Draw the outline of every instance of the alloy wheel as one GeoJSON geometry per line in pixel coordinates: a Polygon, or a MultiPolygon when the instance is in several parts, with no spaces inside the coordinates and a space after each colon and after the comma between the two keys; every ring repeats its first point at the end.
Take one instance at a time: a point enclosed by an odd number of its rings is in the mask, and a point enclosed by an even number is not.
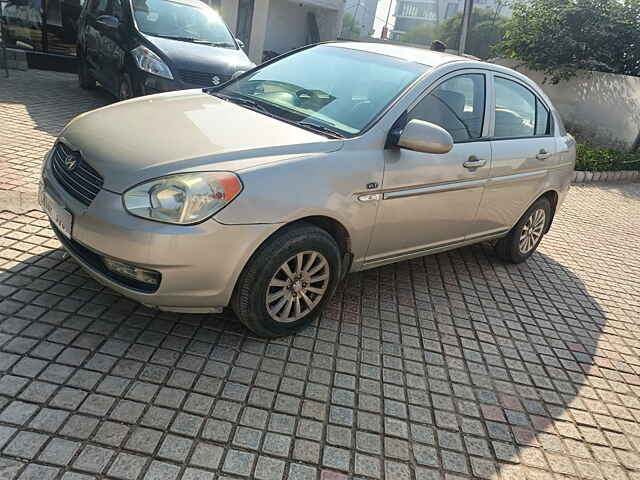
{"type": "Polygon", "coordinates": [[[526,255],[535,247],[542,236],[546,219],[546,215],[544,209],[541,208],[534,211],[529,217],[523,227],[522,230],[519,241],[519,249],[521,254],[526,255]]]}
{"type": "Polygon", "coordinates": [[[314,251],[304,251],[293,256],[280,266],[268,285],[266,296],[266,304],[267,310],[272,319],[281,323],[290,323],[299,320],[307,315],[318,305],[325,295],[329,285],[330,273],[330,267],[328,261],[321,253],[314,251]]]}

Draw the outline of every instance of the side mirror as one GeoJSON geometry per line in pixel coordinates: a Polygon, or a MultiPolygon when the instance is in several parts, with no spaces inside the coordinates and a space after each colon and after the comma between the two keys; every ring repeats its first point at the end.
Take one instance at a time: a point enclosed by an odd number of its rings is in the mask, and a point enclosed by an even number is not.
{"type": "Polygon", "coordinates": [[[240,48],[244,49],[245,47],[245,45],[243,41],[237,38],[236,39],[237,44],[241,47],[240,48]]]}
{"type": "Polygon", "coordinates": [[[117,29],[120,23],[117,17],[109,15],[100,15],[96,20],[97,23],[111,29],[117,29]]]}
{"type": "Polygon", "coordinates": [[[409,121],[403,130],[397,142],[398,147],[418,152],[436,154],[444,154],[449,152],[453,147],[453,138],[446,130],[434,124],[420,120],[414,119],[409,121]]]}

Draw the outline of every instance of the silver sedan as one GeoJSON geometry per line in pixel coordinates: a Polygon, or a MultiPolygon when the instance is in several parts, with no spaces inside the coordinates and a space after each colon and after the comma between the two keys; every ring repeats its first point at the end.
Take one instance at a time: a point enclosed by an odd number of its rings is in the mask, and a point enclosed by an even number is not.
{"type": "Polygon", "coordinates": [[[148,306],[176,312],[207,313],[231,306],[243,323],[260,336],[288,335],[315,319],[329,301],[345,274],[492,239],[498,256],[509,262],[523,262],[538,248],[568,190],[575,159],[575,144],[547,96],[532,81],[511,69],[447,54],[393,45],[357,43],[330,43],[307,47],[264,64],[218,87],[153,95],[119,103],[81,115],[66,126],[45,162],[39,198],[63,246],[97,281],[148,306]]]}

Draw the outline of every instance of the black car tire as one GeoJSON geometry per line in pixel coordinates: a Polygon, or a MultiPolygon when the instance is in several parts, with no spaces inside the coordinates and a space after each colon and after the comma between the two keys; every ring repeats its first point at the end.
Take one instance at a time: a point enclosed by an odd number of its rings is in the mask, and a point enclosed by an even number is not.
{"type": "Polygon", "coordinates": [[[551,204],[547,198],[541,197],[528,209],[518,222],[512,229],[509,234],[498,241],[495,246],[495,251],[498,257],[507,262],[517,264],[526,261],[536,250],[548,228],[551,217],[551,204]],[[540,229],[539,236],[532,240],[524,252],[522,246],[523,236],[530,227],[531,221],[536,219],[537,214],[540,224],[536,227],[540,229]],[[545,218],[539,219],[543,212],[545,218]]]}
{"type": "Polygon", "coordinates": [[[78,80],[80,88],[88,90],[96,87],[96,81],[90,73],[88,67],[87,63],[83,55],[79,54],[78,57],[78,80]]]}
{"type": "MultiPolygon", "coordinates": [[[[259,336],[268,337],[278,337],[291,335],[315,320],[334,294],[342,275],[341,252],[334,239],[325,231],[308,223],[299,223],[279,231],[266,241],[254,254],[245,267],[236,285],[231,305],[235,313],[246,327],[259,336]],[[277,288],[286,293],[280,299],[292,298],[296,294],[298,304],[302,306],[299,311],[302,316],[303,308],[309,311],[300,318],[284,321],[276,321],[266,305],[277,288]],[[295,294],[293,287],[274,287],[272,284],[281,273],[284,266],[288,261],[293,273],[318,275],[312,271],[319,266],[323,267],[318,278],[328,272],[327,284],[313,283],[313,276],[307,284],[298,280],[302,293],[295,294]],[[310,269],[306,271],[297,266],[299,255],[311,262],[310,269]],[[310,290],[321,290],[311,286],[326,288],[320,298],[310,290]],[[312,307],[305,300],[318,301],[312,307]],[[302,290],[302,285],[308,285],[309,290],[302,290]]],[[[291,309],[296,310],[294,298],[294,305],[291,309]]],[[[287,303],[282,311],[286,311],[287,303]]]]}
{"type": "Polygon", "coordinates": [[[121,78],[119,83],[118,94],[118,101],[126,100],[135,97],[135,94],[131,80],[128,74],[126,72],[121,74],[121,78]]]}

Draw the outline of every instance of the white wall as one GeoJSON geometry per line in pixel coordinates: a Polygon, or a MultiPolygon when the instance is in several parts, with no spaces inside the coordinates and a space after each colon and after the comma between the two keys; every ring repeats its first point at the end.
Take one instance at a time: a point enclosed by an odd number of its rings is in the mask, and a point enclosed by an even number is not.
{"type": "Polygon", "coordinates": [[[635,144],[640,131],[640,78],[606,73],[585,71],[573,78],[555,85],[543,83],[544,73],[529,70],[510,60],[499,59],[494,62],[516,69],[538,83],[555,105],[569,130],[577,135],[579,140],[588,140],[597,145],[629,151],[635,144]]]}
{"type": "MultiPolygon", "coordinates": [[[[315,12],[320,37],[320,41],[335,40],[338,35],[338,21],[341,21],[340,12],[336,10],[317,7],[305,0],[304,2],[283,0],[271,0],[264,45],[264,49],[283,53],[307,44],[307,13],[315,12]]],[[[325,3],[336,3],[331,0],[325,3]]],[[[314,0],[314,3],[319,3],[319,0],[314,0]]]]}

